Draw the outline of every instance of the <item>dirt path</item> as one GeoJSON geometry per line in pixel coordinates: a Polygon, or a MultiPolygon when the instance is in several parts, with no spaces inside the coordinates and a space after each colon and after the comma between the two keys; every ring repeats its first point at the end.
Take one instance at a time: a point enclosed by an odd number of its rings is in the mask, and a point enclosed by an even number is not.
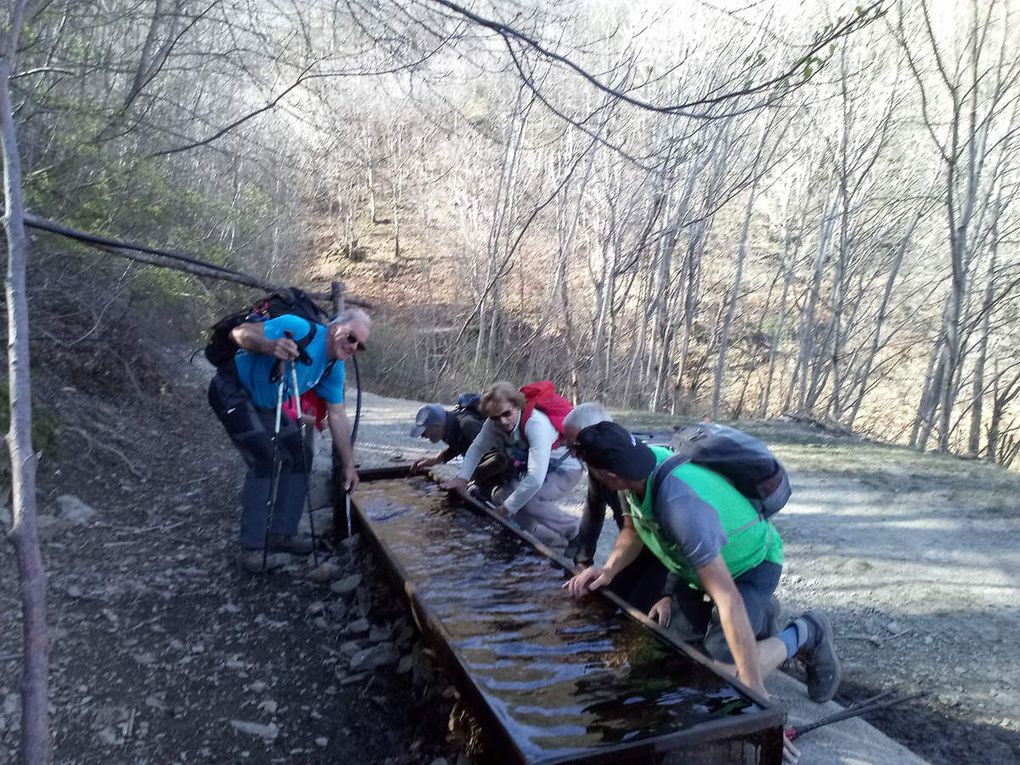
{"type": "MultiPolygon", "coordinates": [[[[145,409],[133,409],[129,424],[120,411],[68,390],[60,417],[64,426],[87,430],[97,441],[90,445],[66,430],[40,467],[40,478],[52,648],[51,696],[55,762],[63,765],[207,763],[427,763],[451,751],[445,740],[449,702],[437,700],[446,688],[427,685],[407,620],[391,604],[396,601],[355,551],[337,555],[338,577],[364,573],[364,580],[340,592],[304,580],[304,564],[279,575],[255,577],[240,573],[235,563],[241,461],[204,403],[208,373],[199,369],[145,409]],[[417,659],[364,674],[350,671],[354,651],[388,639],[401,655],[417,659]],[[58,496],[75,494],[95,512],[78,526],[57,515],[58,496]]],[[[15,762],[19,732],[20,614],[14,556],[3,555],[0,566],[0,763],[15,762]]]]}
{"type": "Polygon", "coordinates": [[[847,700],[892,686],[905,693],[924,691],[932,695],[926,700],[876,718],[875,724],[935,763],[1020,762],[1020,655],[1014,642],[1020,631],[1020,529],[1016,499],[1020,494],[1020,479],[985,465],[844,440],[809,444],[782,443],[776,448],[796,477],[797,490],[789,508],[776,519],[787,546],[788,567],[782,585],[784,600],[793,610],[820,603],[833,615],[845,665],[847,700]]]}

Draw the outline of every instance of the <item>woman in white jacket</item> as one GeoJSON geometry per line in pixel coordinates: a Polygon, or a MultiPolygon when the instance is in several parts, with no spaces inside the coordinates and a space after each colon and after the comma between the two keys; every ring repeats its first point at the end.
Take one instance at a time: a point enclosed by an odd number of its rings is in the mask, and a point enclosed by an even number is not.
{"type": "Polygon", "coordinates": [[[535,406],[521,428],[522,414],[526,411],[527,397],[508,382],[496,382],[482,394],[480,407],[487,420],[465,455],[457,477],[442,484],[441,489],[465,493],[471,475],[484,455],[495,448],[527,454],[520,479],[501,486],[492,495],[497,510],[550,546],[563,548],[575,534],[578,526],[578,518],[560,510],[560,502],[578,483],[582,475],[582,466],[560,443],[561,436],[547,414],[535,406]]]}

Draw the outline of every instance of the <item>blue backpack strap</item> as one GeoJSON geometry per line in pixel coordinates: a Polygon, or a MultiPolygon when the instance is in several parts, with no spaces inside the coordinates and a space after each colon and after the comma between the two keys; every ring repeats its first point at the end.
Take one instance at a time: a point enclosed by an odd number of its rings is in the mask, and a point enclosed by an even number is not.
{"type": "Polygon", "coordinates": [[[652,503],[658,494],[662,484],[675,468],[684,463],[689,461],[688,457],[679,454],[675,454],[658,465],[653,478],[651,490],[652,492],[652,503]]]}

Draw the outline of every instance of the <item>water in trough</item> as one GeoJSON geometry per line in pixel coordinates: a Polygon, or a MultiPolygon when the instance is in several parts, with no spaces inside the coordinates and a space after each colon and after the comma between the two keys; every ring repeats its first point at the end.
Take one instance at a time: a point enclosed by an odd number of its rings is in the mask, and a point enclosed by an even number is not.
{"type": "Polygon", "coordinates": [[[567,576],[545,556],[489,518],[450,504],[432,483],[421,478],[364,482],[357,492],[356,505],[396,576],[409,586],[434,635],[446,643],[449,659],[472,686],[487,715],[501,726],[515,751],[502,762],[594,762],[613,752],[661,747],[662,741],[684,739],[687,746],[701,738],[718,738],[728,728],[747,733],[777,726],[776,718],[709,669],[664,643],[643,626],[622,616],[612,604],[597,596],[575,603],[561,587],[567,576]]]}

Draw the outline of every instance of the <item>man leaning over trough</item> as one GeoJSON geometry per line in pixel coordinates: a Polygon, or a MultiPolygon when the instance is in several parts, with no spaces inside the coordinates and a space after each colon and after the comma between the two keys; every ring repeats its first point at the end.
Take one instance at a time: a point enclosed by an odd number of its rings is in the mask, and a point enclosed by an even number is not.
{"type": "Polygon", "coordinates": [[[242,323],[231,331],[231,336],[240,349],[231,361],[220,366],[209,387],[209,403],[248,466],[242,491],[241,546],[240,566],[253,574],[286,565],[290,554],[308,554],[312,544],[295,536],[305,502],[305,489],[312,460],[296,421],[283,415],[275,455],[279,468],[274,463],[273,437],[275,426],[278,385],[284,385],[284,400],[293,396],[290,363],[297,372],[298,395],[314,389],[326,403],[329,430],[345,466],[345,489],[352,490],[358,483],[344,401],[344,362],[366,346],[372,320],[364,311],[353,309],[341,313],[326,327],[317,324],[313,334],[309,320],[293,315],[282,315],[268,321],[242,323]],[[267,531],[267,508],[274,469],[280,469],[275,503],[270,527],[267,531]],[[273,381],[273,371],[282,362],[286,367],[279,383],[273,381]],[[309,338],[301,349],[294,338],[309,338]],[[263,567],[263,546],[269,550],[263,567]]]}
{"type": "Polygon", "coordinates": [[[610,584],[635,559],[646,545],[681,583],[673,597],[662,597],[649,614],[665,627],[669,623],[674,604],[700,635],[704,652],[718,661],[735,666],[735,677],[765,696],[764,676],[795,655],[806,666],[808,695],[818,703],[833,698],[841,677],[841,666],[834,650],[831,624],[823,611],[809,610],[777,634],[772,625],[779,608],[773,595],[782,571],[783,547],[778,531],[723,477],[688,461],[677,466],[665,477],[655,497],[651,492],[657,468],[673,454],[668,448],[650,447],[615,423],[604,422],[582,429],[578,435],[575,448],[593,476],[608,488],[625,493],[628,516],[605,567],[588,567],[565,584],[575,598],[610,584]]]}

